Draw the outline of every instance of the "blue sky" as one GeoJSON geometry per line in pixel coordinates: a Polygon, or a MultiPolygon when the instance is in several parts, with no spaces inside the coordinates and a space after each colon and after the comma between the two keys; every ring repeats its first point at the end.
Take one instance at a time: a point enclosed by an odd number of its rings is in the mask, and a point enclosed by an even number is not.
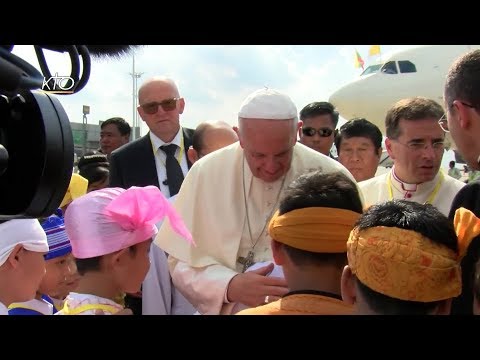
{"type": "MultiPolygon", "coordinates": [[[[239,106],[245,97],[251,92],[264,86],[275,88],[288,94],[296,104],[299,111],[307,104],[313,101],[326,101],[335,90],[359,76],[362,70],[354,67],[355,48],[368,65],[369,61],[368,51],[371,45],[314,45],[310,46],[230,45],[180,45],[176,46],[150,45],[135,50],[135,72],[142,74],[138,82],[139,87],[147,78],[159,75],[168,76],[176,81],[181,95],[186,101],[185,111],[181,118],[182,125],[193,128],[201,122],[207,120],[224,120],[231,124],[236,124],[239,106]]],[[[133,116],[132,55],[116,59],[92,59],[92,69],[89,83],[78,94],[58,96],[71,122],[82,122],[82,105],[90,105],[90,113],[88,122],[94,124],[113,116],[124,117],[131,125],[133,116]]],[[[47,53],[46,58],[52,74],[66,75],[70,73],[70,60],[67,54],[47,53]]],[[[15,54],[39,69],[33,46],[27,45],[16,45],[13,50],[15,54]]],[[[413,45],[381,45],[382,55],[415,46],[413,45]]],[[[148,130],[142,123],[142,136],[148,130]]]]}

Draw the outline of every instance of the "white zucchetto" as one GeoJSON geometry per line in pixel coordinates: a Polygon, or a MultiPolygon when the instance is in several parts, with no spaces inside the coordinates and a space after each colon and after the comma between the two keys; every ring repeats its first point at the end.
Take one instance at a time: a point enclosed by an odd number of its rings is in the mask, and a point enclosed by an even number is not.
{"type": "Polygon", "coordinates": [[[296,107],[292,100],[288,96],[273,89],[263,88],[249,94],[242,104],[238,116],[239,118],[258,119],[284,120],[289,119],[297,119],[298,116],[296,107]]]}

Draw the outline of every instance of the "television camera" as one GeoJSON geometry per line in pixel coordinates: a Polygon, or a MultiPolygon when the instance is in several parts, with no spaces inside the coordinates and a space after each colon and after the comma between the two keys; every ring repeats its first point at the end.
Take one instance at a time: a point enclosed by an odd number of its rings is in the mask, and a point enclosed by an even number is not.
{"type": "Polygon", "coordinates": [[[47,86],[50,91],[56,87],[58,96],[76,93],[83,89],[89,80],[91,65],[91,56],[117,58],[130,52],[135,46],[129,45],[34,45],[41,72],[29,63],[12,53],[14,45],[0,45],[0,221],[18,218],[35,218],[49,216],[58,208],[69,185],[73,169],[74,153],[73,135],[68,117],[59,100],[53,93],[41,90],[47,86]],[[45,58],[45,50],[68,53],[71,61],[71,72],[69,76],[59,79],[51,74],[45,58]]]}

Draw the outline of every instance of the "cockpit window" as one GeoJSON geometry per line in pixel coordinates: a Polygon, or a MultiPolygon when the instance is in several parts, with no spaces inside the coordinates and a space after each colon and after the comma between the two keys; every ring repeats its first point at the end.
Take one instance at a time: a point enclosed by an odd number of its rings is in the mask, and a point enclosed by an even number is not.
{"type": "Polygon", "coordinates": [[[405,60],[403,61],[398,61],[399,67],[401,73],[414,73],[417,71],[416,68],[415,63],[414,65],[411,61],[405,60]]]}
{"type": "Polygon", "coordinates": [[[360,76],[366,75],[378,72],[382,65],[383,64],[374,64],[376,65],[371,65],[366,68],[361,74],[360,76]]]}
{"type": "Polygon", "coordinates": [[[388,74],[398,74],[396,66],[395,61],[389,61],[384,64],[381,69],[381,72],[388,74]]]}

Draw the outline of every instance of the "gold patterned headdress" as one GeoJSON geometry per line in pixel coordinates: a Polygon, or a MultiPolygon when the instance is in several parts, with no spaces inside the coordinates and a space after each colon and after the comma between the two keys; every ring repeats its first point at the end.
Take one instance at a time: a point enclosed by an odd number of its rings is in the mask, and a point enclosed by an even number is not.
{"type": "Polygon", "coordinates": [[[347,252],[349,265],[352,271],[361,282],[376,292],[401,300],[424,302],[432,302],[448,299],[460,295],[462,287],[460,262],[465,254],[472,239],[480,233],[480,220],[470,211],[464,208],[459,208],[455,214],[454,224],[458,239],[458,253],[442,245],[435,242],[414,231],[393,227],[378,226],[361,230],[355,228],[351,233],[347,243],[347,252]]]}

